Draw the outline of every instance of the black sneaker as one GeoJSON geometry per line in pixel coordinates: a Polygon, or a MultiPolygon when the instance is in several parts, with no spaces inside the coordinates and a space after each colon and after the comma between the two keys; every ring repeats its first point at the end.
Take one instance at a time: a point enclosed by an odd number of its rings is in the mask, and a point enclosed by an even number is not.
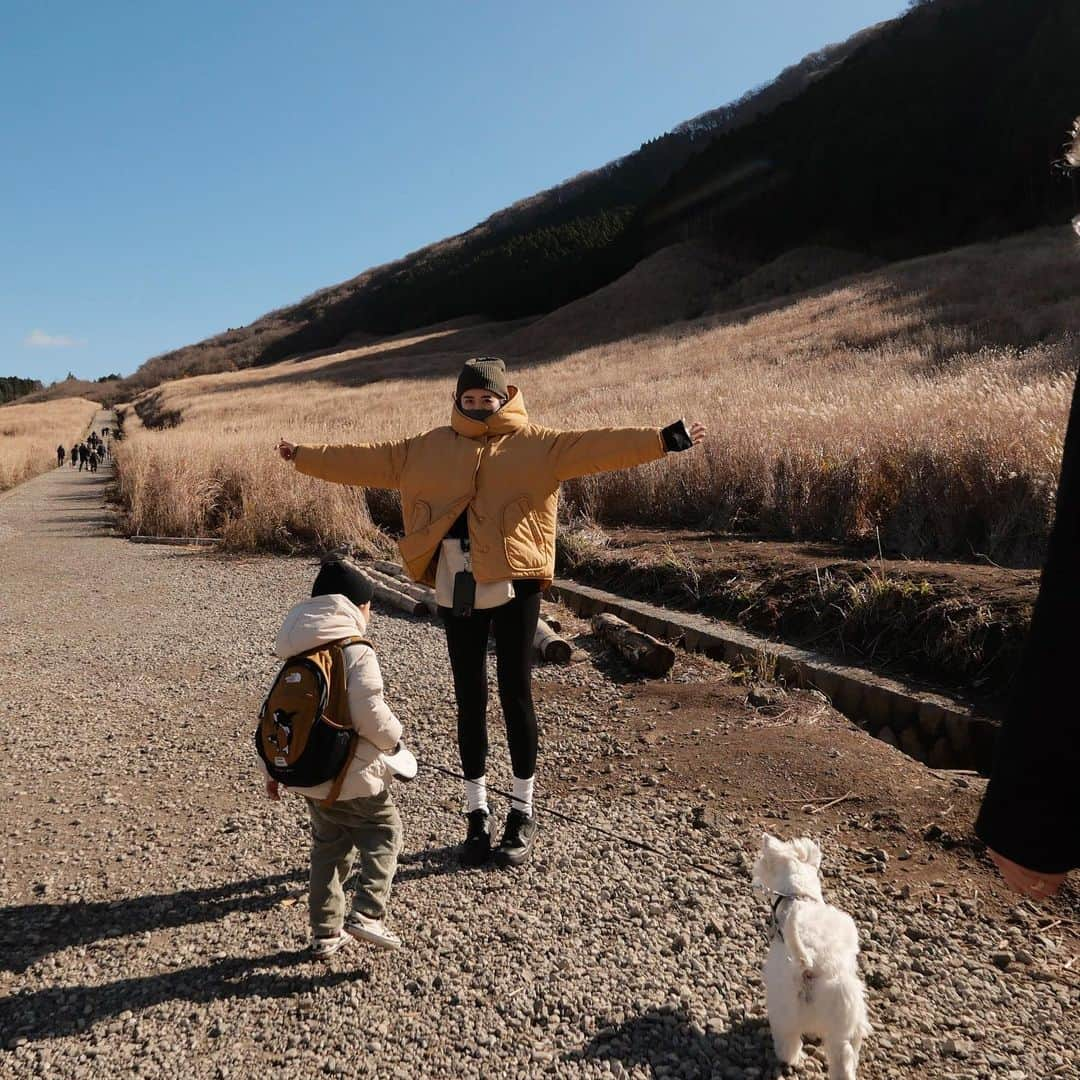
{"type": "Polygon", "coordinates": [[[459,852],[459,860],[462,865],[472,867],[479,866],[487,862],[491,853],[490,817],[488,811],[481,809],[467,813],[468,829],[466,839],[459,852]]]}
{"type": "Polygon", "coordinates": [[[503,836],[496,850],[496,856],[501,863],[514,866],[522,864],[529,859],[538,828],[536,820],[513,807],[507,817],[503,836]]]}

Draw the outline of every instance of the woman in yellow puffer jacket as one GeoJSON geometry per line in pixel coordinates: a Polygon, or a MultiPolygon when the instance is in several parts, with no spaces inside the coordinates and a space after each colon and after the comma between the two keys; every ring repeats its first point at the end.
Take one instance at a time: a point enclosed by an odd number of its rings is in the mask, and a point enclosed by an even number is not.
{"type": "Polygon", "coordinates": [[[458,741],[466,787],[468,833],[460,856],[465,865],[480,865],[491,853],[486,787],[487,639],[494,629],[498,681],[514,775],[514,799],[497,852],[500,861],[514,866],[529,858],[536,831],[531,804],[537,753],[537,726],[531,691],[532,654],[542,592],[553,581],[559,484],[584,475],[640,465],[702,442],[707,432],[702,425],[677,422],[668,427],[557,431],[530,422],[519,389],[507,383],[504,362],[496,357],[469,359],[458,377],[450,425],[396,441],[356,445],[297,445],[281,440],[277,450],[302,473],[335,482],[400,490],[405,534],[399,543],[403,564],[413,579],[435,587],[447,638],[458,709],[458,741]]]}

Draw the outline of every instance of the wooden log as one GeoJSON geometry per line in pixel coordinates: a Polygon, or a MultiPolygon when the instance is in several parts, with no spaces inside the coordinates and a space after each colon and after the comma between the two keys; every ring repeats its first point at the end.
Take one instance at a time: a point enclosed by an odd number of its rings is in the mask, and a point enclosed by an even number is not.
{"type": "Polygon", "coordinates": [[[429,614],[434,615],[438,615],[438,605],[435,590],[427,586],[416,583],[412,583],[409,588],[402,588],[406,593],[415,597],[423,603],[429,614]]]}
{"type": "Polygon", "coordinates": [[[376,559],[371,561],[371,566],[380,573],[402,580],[408,580],[407,575],[403,567],[399,564],[384,560],[376,559]]]}
{"type": "Polygon", "coordinates": [[[613,646],[635,667],[653,678],[666,675],[674,665],[675,650],[610,613],[602,613],[595,616],[592,621],[593,627],[599,636],[613,646]]]}
{"type": "Polygon", "coordinates": [[[378,581],[371,574],[364,572],[374,589],[374,597],[380,602],[415,615],[420,615],[426,613],[426,606],[423,602],[400,591],[391,588],[378,581]]]}
{"type": "Polygon", "coordinates": [[[534,640],[534,647],[542,659],[550,663],[566,664],[570,662],[573,651],[571,645],[564,639],[557,635],[545,621],[541,619],[538,623],[534,640]]]}
{"type": "Polygon", "coordinates": [[[437,602],[434,589],[410,581],[402,580],[369,568],[365,568],[365,572],[375,581],[395,591],[401,592],[424,604],[427,611],[431,614],[437,614],[437,602]]]}

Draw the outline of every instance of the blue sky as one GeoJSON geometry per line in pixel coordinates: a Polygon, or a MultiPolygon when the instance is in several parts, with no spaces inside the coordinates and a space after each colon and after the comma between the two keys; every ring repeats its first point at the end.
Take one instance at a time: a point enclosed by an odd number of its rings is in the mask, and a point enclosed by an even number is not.
{"type": "Polygon", "coordinates": [[[496,2],[189,0],[182,4],[5,0],[0,70],[0,374],[51,379],[131,372],[148,357],[203,338],[472,225],[507,204],[616,157],[698,113],[732,100],[814,49],[904,10],[905,0],[758,0],[740,3],[702,0],[504,0],[496,2]]]}

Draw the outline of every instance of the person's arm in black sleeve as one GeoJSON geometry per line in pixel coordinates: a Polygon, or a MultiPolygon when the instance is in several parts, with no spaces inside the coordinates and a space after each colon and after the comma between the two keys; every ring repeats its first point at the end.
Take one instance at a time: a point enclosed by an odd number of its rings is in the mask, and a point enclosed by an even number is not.
{"type": "Polygon", "coordinates": [[[993,771],[976,824],[976,834],[995,852],[1031,871],[1056,875],[1080,867],[1080,706],[1073,677],[1078,658],[1077,646],[1080,613],[1080,383],[1074,392],[1064,449],[1055,518],[1028,639],[996,750],[993,771]]]}

